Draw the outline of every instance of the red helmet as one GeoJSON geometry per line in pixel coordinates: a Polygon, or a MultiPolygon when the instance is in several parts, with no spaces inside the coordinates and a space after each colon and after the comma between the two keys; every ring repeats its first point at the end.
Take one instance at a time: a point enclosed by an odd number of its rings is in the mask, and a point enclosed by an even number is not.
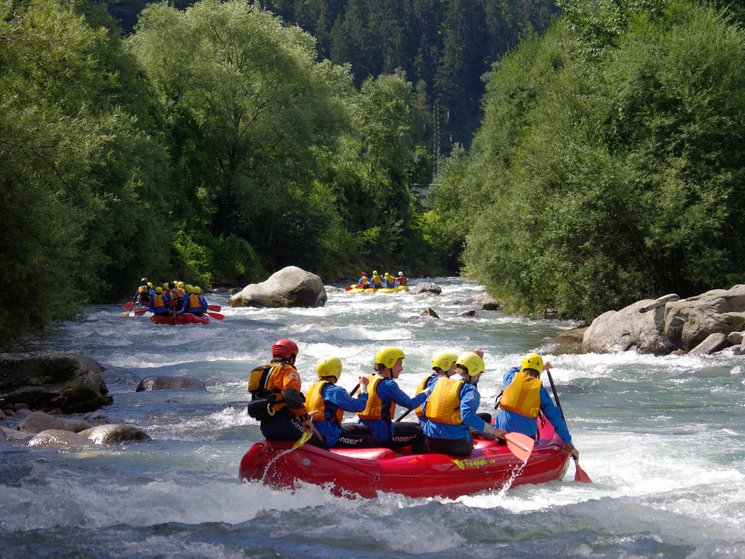
{"type": "Polygon", "coordinates": [[[362,271],[364,272],[361,272],[361,276],[366,276],[366,272],[362,271]]]}
{"type": "Polygon", "coordinates": [[[297,355],[299,351],[296,343],[289,339],[284,338],[276,340],[272,347],[272,357],[280,357],[283,359],[288,360],[297,355]]]}

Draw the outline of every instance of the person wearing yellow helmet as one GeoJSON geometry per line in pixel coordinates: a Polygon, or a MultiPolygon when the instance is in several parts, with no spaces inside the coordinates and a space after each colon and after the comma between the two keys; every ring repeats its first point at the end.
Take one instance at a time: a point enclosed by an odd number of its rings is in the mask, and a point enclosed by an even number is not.
{"type": "Polygon", "coordinates": [[[162,287],[158,286],[155,290],[153,297],[151,297],[148,309],[155,315],[168,315],[170,311],[170,299],[167,291],[164,291],[162,287]]]}
{"type": "Polygon", "coordinates": [[[384,287],[389,288],[394,288],[396,285],[395,279],[387,272],[385,272],[384,277],[384,287]]]}
{"type": "Polygon", "coordinates": [[[189,286],[185,300],[185,311],[199,316],[203,315],[208,309],[208,304],[201,294],[201,289],[197,286],[189,286]]]}
{"type": "Polygon", "coordinates": [[[369,282],[370,287],[374,289],[382,288],[383,286],[383,281],[380,276],[377,270],[376,270],[372,272],[372,277],[369,282]]]}
{"type": "Polygon", "coordinates": [[[427,452],[448,454],[458,456],[468,456],[473,448],[473,439],[471,429],[493,439],[504,437],[505,429],[496,429],[481,416],[477,412],[480,402],[480,395],[476,387],[478,381],[485,368],[482,357],[474,352],[463,352],[457,358],[453,377],[440,376],[434,384],[432,391],[422,409],[427,420],[423,423],[427,452]]]}
{"type": "Polygon", "coordinates": [[[553,368],[551,362],[545,361],[538,353],[528,353],[523,358],[520,366],[509,369],[503,378],[503,390],[499,398],[497,406],[498,410],[496,421],[497,426],[511,432],[517,432],[536,438],[538,431],[537,417],[541,412],[550,421],[558,435],[568,447],[572,456],[578,459],[579,453],[572,443],[572,438],[560,409],[553,401],[540,379],[541,372],[553,368]]]}
{"type": "Polygon", "coordinates": [[[364,410],[368,401],[367,387],[369,379],[363,376],[359,377],[360,396],[353,398],[343,387],[336,385],[342,371],[342,364],[340,358],[330,355],[319,360],[316,365],[316,372],[319,380],[310,386],[306,393],[306,406],[309,414],[313,416],[314,426],[323,439],[328,448],[352,448],[362,446],[367,439],[364,435],[353,433],[354,429],[347,429],[342,422],[344,411],[355,412],[360,412],[364,410]]]}
{"type": "MultiPolygon", "coordinates": [[[[434,384],[441,376],[450,377],[455,371],[457,356],[456,352],[448,351],[443,351],[433,356],[431,360],[431,364],[433,372],[423,379],[417,389],[416,393],[418,394],[426,390],[430,385],[434,386],[434,384]]],[[[426,420],[422,410],[422,406],[418,406],[415,411],[420,423],[426,420]]]]}
{"type": "Polygon", "coordinates": [[[417,423],[407,422],[393,422],[396,404],[412,409],[417,407],[424,402],[429,392],[426,390],[412,399],[400,389],[396,381],[403,369],[403,362],[405,355],[401,348],[389,346],[380,349],[375,356],[374,373],[367,376],[369,380],[367,405],[363,411],[358,414],[359,424],[350,426],[350,432],[361,435],[370,434],[373,438],[368,446],[386,446],[390,448],[401,448],[410,445],[415,453],[425,452],[421,428],[417,423]]]}

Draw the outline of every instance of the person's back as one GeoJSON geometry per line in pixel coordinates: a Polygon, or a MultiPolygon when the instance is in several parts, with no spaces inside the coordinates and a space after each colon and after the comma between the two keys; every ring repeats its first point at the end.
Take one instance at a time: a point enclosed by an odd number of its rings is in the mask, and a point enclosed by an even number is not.
{"type": "Polygon", "coordinates": [[[380,276],[377,271],[373,271],[373,273],[372,277],[370,281],[370,287],[377,289],[383,287],[383,282],[380,276]]]}
{"type": "Polygon", "coordinates": [[[331,357],[322,358],[315,367],[319,380],[310,386],[306,394],[306,406],[309,413],[313,418],[314,427],[322,436],[327,447],[356,447],[360,442],[350,441],[348,436],[342,438],[343,430],[342,423],[344,411],[355,412],[360,412],[365,409],[368,397],[367,390],[367,378],[360,378],[360,394],[355,400],[343,387],[336,385],[343,369],[341,362],[337,357],[331,357]]]}
{"type": "Polygon", "coordinates": [[[394,278],[388,273],[386,272],[384,276],[384,286],[387,288],[394,288],[396,285],[394,278]]]}
{"type": "Polygon", "coordinates": [[[423,426],[427,451],[462,456],[469,455],[473,447],[473,441],[469,428],[493,438],[503,435],[504,431],[495,429],[476,413],[480,403],[480,395],[476,387],[477,382],[484,370],[483,360],[475,352],[465,352],[458,356],[455,375],[451,377],[440,376],[436,381],[432,392],[422,408],[426,419],[423,426]]]}
{"type": "Polygon", "coordinates": [[[396,347],[385,347],[376,353],[375,373],[367,376],[369,380],[368,391],[368,400],[365,409],[358,414],[360,422],[382,445],[392,448],[399,448],[410,445],[415,452],[420,452],[424,450],[421,429],[417,423],[409,422],[402,422],[392,423],[395,414],[396,404],[412,409],[417,407],[425,401],[429,391],[425,391],[412,398],[405,394],[399,387],[395,380],[403,369],[403,360],[405,356],[402,350],[396,347]]]}
{"type": "Polygon", "coordinates": [[[363,289],[369,287],[370,283],[368,278],[366,272],[362,272],[360,277],[356,285],[357,288],[361,288],[363,289]]]}
{"type": "Polygon", "coordinates": [[[191,313],[201,317],[205,309],[203,308],[201,299],[195,288],[190,286],[191,288],[187,290],[187,295],[186,300],[184,305],[185,309],[185,312],[191,313]]]}
{"type": "Polygon", "coordinates": [[[552,368],[550,361],[544,364],[542,357],[535,353],[529,353],[523,359],[520,367],[513,367],[506,372],[503,379],[503,390],[498,406],[496,425],[510,432],[518,432],[535,438],[538,433],[538,425],[537,420],[539,413],[543,413],[553,426],[557,434],[568,446],[572,455],[578,456],[578,451],[573,447],[571,436],[560,410],[555,404],[540,379],[540,372],[552,368]]]}
{"type": "MultiPolygon", "coordinates": [[[[451,351],[445,351],[437,354],[432,357],[431,364],[432,372],[422,380],[416,390],[416,394],[423,392],[429,388],[430,392],[440,377],[448,377],[454,374],[457,360],[457,354],[451,351]]],[[[422,404],[416,408],[415,412],[419,420],[420,424],[427,420],[422,410],[422,404]]]]}
{"type": "Polygon", "coordinates": [[[162,287],[158,286],[155,291],[155,295],[150,299],[149,310],[155,315],[165,315],[169,314],[170,308],[170,300],[167,293],[164,293],[162,287]]]}
{"type": "Polygon", "coordinates": [[[399,285],[403,287],[407,287],[407,279],[406,279],[401,271],[399,271],[396,280],[398,284],[399,285]]]}
{"type": "MultiPolygon", "coordinates": [[[[308,430],[312,429],[312,423],[304,405],[304,397],[301,391],[301,378],[294,365],[298,350],[297,345],[290,339],[279,339],[272,345],[272,361],[264,365],[254,368],[249,375],[248,389],[252,397],[247,409],[250,416],[260,422],[260,429],[266,439],[284,441],[297,440],[308,430]]],[[[318,440],[314,437],[308,443],[322,445],[322,441],[318,440]]]]}

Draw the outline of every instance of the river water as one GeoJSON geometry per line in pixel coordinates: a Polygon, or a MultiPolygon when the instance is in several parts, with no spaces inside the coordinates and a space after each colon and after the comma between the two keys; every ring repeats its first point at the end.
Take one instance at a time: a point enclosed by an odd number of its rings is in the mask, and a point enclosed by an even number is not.
{"type": "Polygon", "coordinates": [[[556,335],[575,326],[572,322],[526,319],[480,310],[477,317],[461,317],[482,287],[456,278],[432,278],[443,290],[442,295],[354,294],[331,288],[326,306],[316,309],[230,309],[225,296],[211,296],[210,303],[222,304],[226,320],[206,326],[157,326],[142,318],[124,318],[120,306],[89,306],[79,319],[58,325],[43,342],[44,349],[78,352],[93,357],[107,367],[105,377],[115,403],[104,409],[108,422],[129,422],[147,431],[153,441],[69,451],[33,448],[17,443],[0,443],[0,557],[97,558],[101,557],[226,558],[329,557],[382,558],[414,555],[439,558],[570,557],[596,558],[673,557],[688,558],[745,557],[745,358],[720,356],[554,355],[551,342],[556,335]],[[372,500],[336,498],[321,487],[305,486],[293,493],[238,482],[238,465],[246,449],[261,438],[257,424],[245,414],[247,372],[268,359],[271,343],[278,337],[292,337],[301,348],[297,364],[306,388],[313,379],[316,360],[333,353],[345,363],[340,383],[351,390],[359,373],[369,372],[376,347],[399,344],[407,354],[399,384],[411,395],[428,368],[431,355],[438,350],[484,348],[487,371],[479,382],[483,411],[490,411],[504,372],[528,350],[541,350],[554,365],[553,374],[570,429],[592,484],[575,483],[573,463],[562,481],[479,494],[458,499],[411,499],[386,493],[372,500]],[[205,381],[208,392],[134,392],[138,381],[148,375],[185,375],[205,381]],[[426,306],[436,310],[441,319],[417,318],[426,306]]]}

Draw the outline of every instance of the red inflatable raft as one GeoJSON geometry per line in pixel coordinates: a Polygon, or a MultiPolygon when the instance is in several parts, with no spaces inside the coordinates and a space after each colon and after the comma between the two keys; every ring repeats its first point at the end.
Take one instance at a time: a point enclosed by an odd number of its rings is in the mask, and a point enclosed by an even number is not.
{"type": "Polygon", "coordinates": [[[152,322],[158,324],[168,324],[172,325],[177,324],[210,324],[210,318],[206,315],[199,316],[192,313],[185,313],[178,315],[171,316],[169,315],[154,315],[150,318],[152,322]]]}
{"type": "Polygon", "coordinates": [[[253,445],[244,456],[240,464],[239,475],[241,480],[258,481],[277,488],[295,488],[298,481],[327,486],[336,495],[356,494],[368,498],[375,497],[378,492],[393,492],[416,498],[437,496],[451,498],[500,488],[511,481],[510,486],[554,481],[563,477],[568,465],[568,451],[549,423],[540,429],[540,438],[524,466],[506,447],[490,440],[477,440],[475,448],[469,457],[461,458],[440,454],[402,454],[386,448],[362,449],[334,449],[327,451],[307,444],[290,451],[293,443],[261,441],[253,445]]]}

